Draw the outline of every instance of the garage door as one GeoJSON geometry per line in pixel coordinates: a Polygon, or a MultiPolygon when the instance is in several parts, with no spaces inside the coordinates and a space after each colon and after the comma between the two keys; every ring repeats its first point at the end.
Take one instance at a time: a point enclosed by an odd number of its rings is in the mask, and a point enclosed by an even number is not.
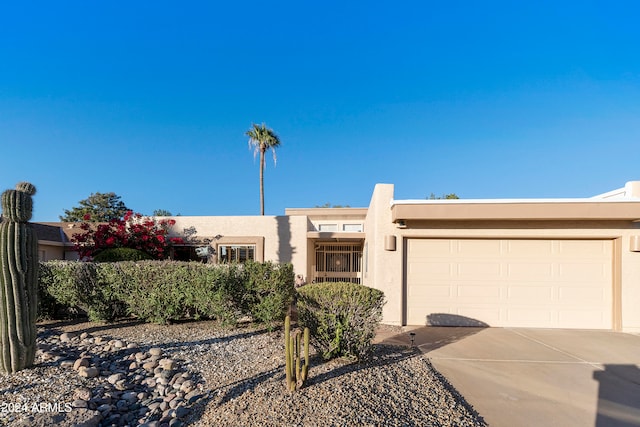
{"type": "Polygon", "coordinates": [[[611,240],[460,239],[407,239],[406,266],[406,323],[410,325],[444,325],[481,324],[492,326],[562,328],[612,329],[613,245],[611,240]]]}

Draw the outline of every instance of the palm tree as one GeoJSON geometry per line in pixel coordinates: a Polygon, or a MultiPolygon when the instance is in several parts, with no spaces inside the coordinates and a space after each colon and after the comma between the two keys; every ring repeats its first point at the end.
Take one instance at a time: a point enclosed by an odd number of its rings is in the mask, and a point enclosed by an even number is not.
{"type": "Polygon", "coordinates": [[[265,156],[266,151],[272,148],[274,163],[275,166],[277,160],[275,148],[280,145],[280,140],[279,138],[272,129],[266,127],[265,123],[262,123],[262,125],[252,124],[252,128],[247,131],[245,135],[249,137],[249,149],[254,148],[254,158],[259,151],[260,155],[260,201],[261,215],[264,215],[264,178],[265,156]]]}

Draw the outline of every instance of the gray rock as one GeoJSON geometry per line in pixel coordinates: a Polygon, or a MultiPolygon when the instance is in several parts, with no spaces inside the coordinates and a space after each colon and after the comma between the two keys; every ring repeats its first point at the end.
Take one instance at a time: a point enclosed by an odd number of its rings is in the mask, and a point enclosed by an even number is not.
{"type": "Polygon", "coordinates": [[[184,398],[187,402],[188,404],[192,404],[203,396],[198,390],[193,390],[185,395],[184,398]]]}
{"type": "Polygon", "coordinates": [[[71,406],[74,408],[88,408],[88,401],[80,399],[79,399],[72,401],[71,406]]]}
{"type": "Polygon", "coordinates": [[[76,361],[67,359],[66,360],[62,360],[60,363],[60,367],[64,369],[74,368],[73,367],[76,361]]]}
{"type": "Polygon", "coordinates": [[[74,399],[79,399],[83,400],[88,401],[91,399],[92,393],[90,389],[86,387],[80,387],[76,389],[75,388],[73,395],[74,399]]]}
{"type": "Polygon", "coordinates": [[[184,418],[190,414],[191,412],[192,411],[188,408],[184,406],[178,406],[176,409],[176,417],[179,418],[184,418]]]}
{"type": "Polygon", "coordinates": [[[71,332],[66,332],[62,334],[61,334],[59,338],[60,341],[66,343],[71,342],[72,340],[75,336],[75,334],[71,332]]]}
{"type": "Polygon", "coordinates": [[[170,371],[176,368],[178,363],[174,360],[169,358],[165,358],[160,360],[159,361],[159,365],[164,369],[170,371]]]}
{"type": "Polygon", "coordinates": [[[138,393],[137,393],[133,391],[124,393],[121,395],[121,399],[128,401],[130,403],[136,402],[138,399],[138,393]]]}
{"type": "Polygon", "coordinates": [[[124,374],[120,373],[110,375],[107,379],[107,381],[112,384],[116,384],[119,381],[125,378],[124,374]]]}
{"type": "Polygon", "coordinates": [[[183,382],[180,387],[180,390],[186,393],[187,393],[191,392],[194,388],[195,386],[192,380],[187,380],[183,382]]]}
{"type": "Polygon", "coordinates": [[[78,371],[80,376],[87,378],[94,378],[98,376],[99,372],[97,368],[93,367],[80,367],[79,371],[78,371]]]}
{"type": "Polygon", "coordinates": [[[154,369],[158,366],[158,362],[156,361],[155,361],[144,362],[143,367],[144,369],[149,372],[153,372],[154,369]]]}
{"type": "Polygon", "coordinates": [[[88,367],[90,364],[90,359],[88,358],[83,357],[78,359],[74,362],[73,367],[74,370],[78,370],[82,367],[88,367]]]}

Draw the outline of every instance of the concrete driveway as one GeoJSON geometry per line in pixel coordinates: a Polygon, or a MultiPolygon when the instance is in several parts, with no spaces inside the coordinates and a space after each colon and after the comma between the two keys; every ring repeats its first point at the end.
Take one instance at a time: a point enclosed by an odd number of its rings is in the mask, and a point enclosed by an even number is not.
{"type": "MultiPolygon", "coordinates": [[[[640,336],[606,331],[495,328],[421,327],[413,330],[415,343],[430,359],[434,365],[480,414],[491,427],[552,426],[590,426],[603,427],[640,426],[640,336]]],[[[406,333],[382,338],[386,343],[410,344],[408,328],[406,333]]]]}

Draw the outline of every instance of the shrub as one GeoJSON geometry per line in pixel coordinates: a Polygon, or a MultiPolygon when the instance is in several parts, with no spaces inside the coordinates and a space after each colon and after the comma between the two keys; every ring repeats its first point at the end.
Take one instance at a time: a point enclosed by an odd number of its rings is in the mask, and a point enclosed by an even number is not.
{"type": "Polygon", "coordinates": [[[245,277],[244,292],[242,307],[256,320],[267,325],[268,329],[272,328],[274,323],[283,321],[295,294],[293,264],[275,264],[271,262],[260,263],[256,262],[248,262],[242,265],[245,277]]]}
{"type": "Polygon", "coordinates": [[[129,314],[144,320],[159,323],[188,318],[207,318],[220,320],[224,324],[234,324],[239,314],[239,309],[231,290],[242,286],[242,282],[237,273],[237,268],[230,266],[215,266],[192,262],[164,261],[145,261],[136,263],[130,262],[115,263],[121,271],[119,276],[127,278],[126,282],[117,282],[117,293],[127,306],[129,314]]]}
{"type": "Polygon", "coordinates": [[[160,323],[189,318],[205,318],[218,320],[224,324],[235,324],[241,317],[249,315],[271,328],[274,322],[282,320],[294,294],[293,269],[290,264],[259,263],[214,265],[190,262],[148,260],[136,262],[130,261],[96,263],[88,262],[53,261],[44,263],[40,280],[41,292],[54,298],[56,302],[68,307],[78,307],[87,313],[92,320],[112,320],[120,316],[131,315],[143,320],[160,323]]]}
{"type": "Polygon", "coordinates": [[[53,295],[49,292],[49,288],[54,285],[54,269],[52,264],[44,262],[41,262],[39,266],[38,295],[38,321],[45,320],[58,319],[70,317],[70,308],[66,305],[59,303],[53,295]]]}
{"type": "Polygon", "coordinates": [[[47,287],[48,293],[59,303],[69,307],[77,307],[84,311],[92,321],[111,321],[125,313],[125,307],[114,291],[113,286],[98,273],[97,264],[74,261],[50,261],[45,268],[50,269],[46,278],[50,281],[47,287]]]}
{"type": "Polygon", "coordinates": [[[298,289],[298,319],[301,325],[310,329],[314,345],[321,353],[325,360],[337,357],[346,357],[361,360],[367,356],[371,346],[371,341],[375,336],[376,328],[382,317],[382,308],[385,302],[383,292],[379,290],[352,283],[340,282],[336,283],[320,283],[308,285],[298,289]]]}
{"type": "MultiPolygon", "coordinates": [[[[128,210],[122,219],[112,219],[106,223],[96,223],[84,222],[79,225],[83,232],[74,234],[71,239],[74,244],[74,248],[78,253],[81,259],[91,259],[101,251],[105,249],[125,247],[140,250],[147,253],[154,259],[164,259],[168,254],[169,247],[173,244],[182,242],[182,238],[167,238],[169,231],[176,222],[172,219],[156,220],[128,210]]],[[[90,214],[85,214],[84,221],[90,221],[90,214]]]]}
{"type": "Polygon", "coordinates": [[[131,261],[151,260],[153,257],[145,252],[137,249],[120,247],[122,248],[107,248],[97,253],[93,258],[93,262],[108,262],[131,261]]]}

